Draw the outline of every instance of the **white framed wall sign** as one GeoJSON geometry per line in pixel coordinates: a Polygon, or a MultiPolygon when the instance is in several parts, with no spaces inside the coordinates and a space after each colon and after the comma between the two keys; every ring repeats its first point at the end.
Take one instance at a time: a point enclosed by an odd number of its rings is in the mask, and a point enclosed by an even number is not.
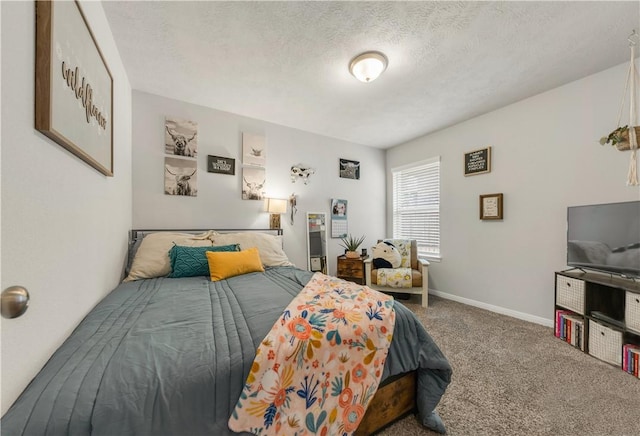
{"type": "Polygon", "coordinates": [[[35,128],[105,175],[113,177],[113,78],[77,1],[36,1],[35,128]]]}

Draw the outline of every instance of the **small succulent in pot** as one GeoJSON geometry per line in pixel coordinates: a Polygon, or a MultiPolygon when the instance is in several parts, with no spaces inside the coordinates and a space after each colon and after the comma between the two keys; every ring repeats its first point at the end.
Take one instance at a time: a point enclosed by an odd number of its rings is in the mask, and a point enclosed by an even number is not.
{"type": "Polygon", "coordinates": [[[364,242],[365,238],[364,235],[360,237],[356,238],[349,234],[350,236],[341,238],[342,244],[340,244],[346,251],[345,255],[348,257],[359,257],[357,251],[360,245],[364,242]],[[349,253],[355,253],[355,256],[352,254],[349,253]]]}

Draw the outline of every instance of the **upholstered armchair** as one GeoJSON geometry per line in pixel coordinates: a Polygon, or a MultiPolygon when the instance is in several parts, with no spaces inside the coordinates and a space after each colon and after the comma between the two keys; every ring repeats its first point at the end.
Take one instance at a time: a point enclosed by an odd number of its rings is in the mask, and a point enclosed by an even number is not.
{"type": "Polygon", "coordinates": [[[422,307],[428,307],[428,270],[429,262],[418,258],[416,240],[399,240],[388,239],[384,240],[400,246],[400,251],[403,258],[403,265],[406,269],[402,268],[390,269],[383,269],[386,271],[379,271],[374,267],[372,256],[365,260],[365,275],[366,285],[372,288],[383,292],[404,293],[421,295],[422,299],[422,307]],[[395,273],[404,276],[406,279],[405,284],[393,283],[393,280],[384,280],[381,278],[395,273]],[[410,281],[410,287],[398,287],[403,285],[408,286],[410,281]]]}

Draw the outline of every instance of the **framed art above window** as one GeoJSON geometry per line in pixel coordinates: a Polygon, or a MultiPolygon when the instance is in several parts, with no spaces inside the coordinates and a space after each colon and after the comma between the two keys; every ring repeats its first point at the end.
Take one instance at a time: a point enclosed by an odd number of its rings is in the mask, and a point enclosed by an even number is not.
{"type": "Polygon", "coordinates": [[[106,176],[113,176],[113,78],[77,1],[36,1],[35,128],[106,176]]]}

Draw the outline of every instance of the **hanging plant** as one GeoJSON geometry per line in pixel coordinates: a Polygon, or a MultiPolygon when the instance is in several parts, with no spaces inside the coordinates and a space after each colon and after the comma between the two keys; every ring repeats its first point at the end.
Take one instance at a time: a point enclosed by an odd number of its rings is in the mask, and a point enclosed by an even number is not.
{"type": "MultiPolygon", "coordinates": [[[[635,186],[639,185],[637,173],[637,150],[639,145],[640,135],[640,127],[636,113],[636,87],[638,80],[635,64],[635,47],[640,41],[640,37],[634,29],[632,33],[628,38],[630,50],[630,61],[624,93],[629,92],[629,124],[622,127],[618,127],[607,136],[600,139],[600,145],[610,144],[621,151],[630,150],[630,159],[626,182],[628,186],[635,186]]],[[[625,95],[623,97],[618,115],[617,126],[621,124],[622,113],[625,103],[625,95]]]]}
{"type": "MultiPolygon", "coordinates": [[[[629,129],[628,125],[624,125],[626,126],[619,127],[614,130],[607,136],[600,138],[600,144],[603,145],[610,144],[611,146],[615,146],[618,150],[623,151],[631,149],[629,138],[629,129]]],[[[637,136],[640,137],[640,126],[634,126],[635,131],[637,136]]]]}

